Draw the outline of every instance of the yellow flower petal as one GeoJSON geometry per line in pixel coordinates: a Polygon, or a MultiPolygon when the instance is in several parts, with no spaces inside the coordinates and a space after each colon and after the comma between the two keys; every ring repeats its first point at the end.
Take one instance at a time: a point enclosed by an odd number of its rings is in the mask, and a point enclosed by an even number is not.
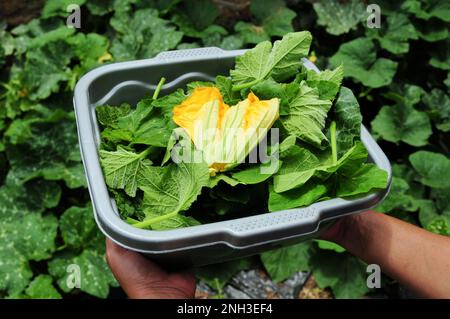
{"type": "Polygon", "coordinates": [[[173,112],[173,119],[175,123],[186,130],[190,137],[194,140],[194,128],[195,122],[199,117],[200,119],[203,112],[202,108],[205,103],[217,100],[219,109],[219,119],[221,119],[230,106],[224,103],[220,91],[214,87],[196,87],[190,96],[179,105],[174,107],[173,112]]]}
{"type": "Polygon", "coordinates": [[[279,115],[279,100],[275,98],[270,100],[261,100],[251,92],[246,99],[231,107],[224,103],[219,90],[213,87],[197,87],[191,96],[173,109],[173,121],[187,131],[197,149],[203,151],[204,159],[209,165],[211,175],[227,170],[241,163],[267,133],[279,115]]]}

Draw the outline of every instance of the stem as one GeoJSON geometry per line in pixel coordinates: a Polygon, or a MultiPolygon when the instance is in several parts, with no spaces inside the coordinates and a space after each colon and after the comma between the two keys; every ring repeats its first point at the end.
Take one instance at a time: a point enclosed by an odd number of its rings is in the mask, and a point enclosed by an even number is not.
{"type": "Polygon", "coordinates": [[[239,91],[246,88],[250,87],[256,84],[261,80],[258,79],[256,79],[250,82],[237,85],[236,85],[232,87],[232,91],[239,91]]]}
{"type": "Polygon", "coordinates": [[[217,292],[217,294],[213,297],[219,299],[224,299],[225,297],[223,291],[223,290],[220,286],[218,278],[216,278],[218,277],[214,278],[215,289],[217,292]]]}
{"type": "Polygon", "coordinates": [[[135,226],[133,227],[142,228],[146,228],[152,224],[154,224],[162,221],[175,216],[179,213],[178,212],[174,212],[172,213],[171,213],[160,216],[146,220],[131,225],[135,226]]]}
{"type": "Polygon", "coordinates": [[[56,248],[56,251],[60,251],[66,248],[68,246],[65,244],[56,248]]]}
{"type": "Polygon", "coordinates": [[[338,159],[337,156],[336,134],[336,122],[334,121],[332,121],[330,125],[330,130],[331,148],[332,154],[333,164],[336,164],[338,159]]]}
{"type": "Polygon", "coordinates": [[[132,225],[134,224],[139,223],[139,220],[133,219],[135,218],[127,217],[126,220],[126,222],[132,225]]]}
{"type": "Polygon", "coordinates": [[[139,154],[139,158],[143,159],[144,158],[151,152],[152,148],[152,146],[149,147],[140,153],[139,154]]]}
{"type": "Polygon", "coordinates": [[[153,94],[152,98],[153,100],[157,99],[158,95],[159,95],[160,91],[166,80],[164,77],[162,77],[159,82],[154,93],[153,94]]]}

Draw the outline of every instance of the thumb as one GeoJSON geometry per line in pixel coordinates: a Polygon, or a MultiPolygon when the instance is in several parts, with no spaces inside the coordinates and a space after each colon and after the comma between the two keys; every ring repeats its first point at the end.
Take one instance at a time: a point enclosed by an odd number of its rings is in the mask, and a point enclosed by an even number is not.
{"type": "Polygon", "coordinates": [[[121,247],[113,242],[109,238],[106,241],[106,255],[108,263],[114,275],[126,293],[131,298],[192,298],[195,293],[195,278],[193,274],[189,272],[169,273],[153,262],[136,252],[131,251],[121,247]]]}

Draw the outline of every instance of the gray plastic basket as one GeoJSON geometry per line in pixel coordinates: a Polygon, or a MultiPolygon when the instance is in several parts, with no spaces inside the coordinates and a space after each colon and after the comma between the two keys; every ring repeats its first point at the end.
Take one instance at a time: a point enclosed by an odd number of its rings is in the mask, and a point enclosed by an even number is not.
{"type": "MultiPolygon", "coordinates": [[[[213,80],[217,74],[226,74],[234,65],[235,57],[244,53],[244,50],[225,51],[216,47],[164,52],[151,59],[109,64],[92,70],[80,79],[75,88],[74,104],[81,152],[97,224],[104,234],[123,247],[140,252],[159,262],[174,265],[205,265],[250,255],[289,244],[293,244],[318,235],[332,221],[342,216],[360,212],[375,206],[387,195],[389,188],[359,199],[347,200],[338,198],[316,203],[307,207],[256,215],[249,217],[166,231],[154,231],[135,228],[121,219],[114,201],[109,195],[100,164],[98,150],[100,140],[99,129],[96,118],[95,107],[103,104],[118,105],[124,102],[135,104],[146,94],[151,93],[162,76],[166,77],[167,81],[160,94],[163,95],[181,87],[194,80],[213,80]]],[[[369,160],[388,172],[390,186],[391,176],[391,168],[388,159],[366,129],[362,126],[361,139],[369,153],[369,160]]],[[[305,66],[318,71],[313,64],[305,60],[305,66]]]]}

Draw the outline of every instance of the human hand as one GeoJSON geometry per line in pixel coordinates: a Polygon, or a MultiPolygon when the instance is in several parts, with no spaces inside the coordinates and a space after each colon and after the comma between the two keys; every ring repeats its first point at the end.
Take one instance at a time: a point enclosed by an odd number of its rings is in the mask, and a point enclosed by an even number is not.
{"type": "Polygon", "coordinates": [[[169,273],[153,262],[136,252],[131,251],[121,247],[109,239],[106,239],[106,253],[107,261],[115,277],[129,298],[144,299],[157,299],[161,298],[180,299],[193,298],[195,294],[196,282],[195,276],[189,271],[169,273]]]}
{"type": "Polygon", "coordinates": [[[416,293],[417,296],[429,298],[450,298],[450,276],[448,270],[450,266],[450,237],[438,235],[390,216],[372,211],[368,211],[363,213],[344,217],[339,220],[323,233],[322,239],[332,241],[342,246],[350,253],[360,258],[368,264],[377,264],[384,273],[397,280],[407,288],[416,293]]]}
{"type": "Polygon", "coordinates": [[[355,223],[354,219],[358,216],[352,215],[346,216],[338,219],[327,229],[320,235],[320,239],[330,241],[342,245],[348,241],[348,237],[351,236],[352,228],[355,228],[355,223]]]}
{"type": "Polygon", "coordinates": [[[362,213],[350,215],[340,218],[323,233],[320,238],[326,240],[339,244],[351,252],[358,255],[360,251],[365,251],[367,246],[372,239],[374,230],[376,231],[377,226],[382,230],[385,224],[374,226],[373,220],[384,215],[371,210],[362,213]]]}

